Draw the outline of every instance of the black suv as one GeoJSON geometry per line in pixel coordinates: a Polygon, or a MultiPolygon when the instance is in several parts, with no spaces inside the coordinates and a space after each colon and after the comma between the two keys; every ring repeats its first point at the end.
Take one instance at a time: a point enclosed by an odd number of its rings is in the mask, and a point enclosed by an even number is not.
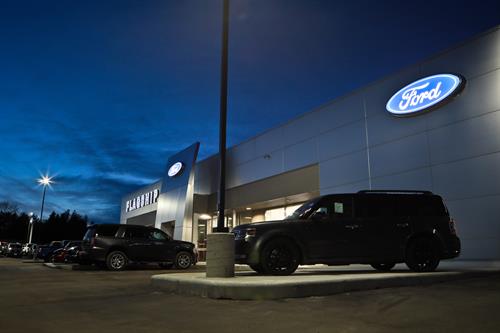
{"type": "Polygon", "coordinates": [[[405,262],[410,269],[419,272],[436,270],[440,260],[457,257],[460,253],[460,241],[456,233],[454,220],[450,218],[448,211],[441,197],[427,191],[361,191],[357,193],[326,195],[307,202],[297,209],[292,215],[281,221],[264,222],[241,225],[234,228],[235,240],[235,259],[237,263],[249,264],[255,272],[276,275],[288,275],[294,272],[300,264],[327,264],[332,265],[355,264],[369,264],[378,271],[390,271],[396,263],[405,262]]]}
{"type": "Polygon", "coordinates": [[[196,253],[193,243],[174,240],[162,231],[155,228],[136,225],[110,224],[96,224],[88,227],[81,246],[82,250],[78,254],[80,263],[93,263],[104,266],[111,270],[123,270],[129,262],[137,262],[141,263],[150,262],[157,262],[163,267],[171,267],[175,265],[176,268],[185,269],[196,263],[196,253]]]}

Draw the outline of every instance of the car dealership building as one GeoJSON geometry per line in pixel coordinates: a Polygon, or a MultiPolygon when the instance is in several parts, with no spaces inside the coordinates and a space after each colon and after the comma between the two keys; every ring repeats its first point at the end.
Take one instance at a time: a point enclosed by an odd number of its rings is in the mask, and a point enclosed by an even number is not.
{"type": "MultiPolygon", "coordinates": [[[[452,217],[456,219],[458,232],[462,239],[462,259],[500,259],[500,27],[496,27],[462,44],[326,104],[228,149],[227,158],[226,226],[231,227],[245,223],[281,219],[291,213],[300,204],[318,195],[352,192],[364,189],[429,190],[443,197],[452,217]]],[[[218,155],[196,161],[199,143],[188,147],[179,147],[179,153],[169,157],[165,175],[159,181],[127,195],[122,200],[121,223],[149,225],[161,228],[175,238],[194,242],[203,253],[206,236],[216,225],[216,210],[218,183],[218,155]]]]}

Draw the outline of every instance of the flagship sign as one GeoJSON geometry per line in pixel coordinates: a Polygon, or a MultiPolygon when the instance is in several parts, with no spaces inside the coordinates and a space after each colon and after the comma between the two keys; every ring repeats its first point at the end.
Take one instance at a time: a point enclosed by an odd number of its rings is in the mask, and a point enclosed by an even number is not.
{"type": "Polygon", "coordinates": [[[180,174],[182,171],[184,167],[184,164],[181,162],[176,162],[170,167],[167,173],[169,177],[174,177],[180,174]]]}
{"type": "Polygon", "coordinates": [[[459,76],[450,74],[439,74],[420,79],[406,86],[393,95],[387,103],[386,108],[392,115],[401,116],[413,115],[417,113],[422,112],[436,106],[449,98],[454,96],[459,93],[465,81],[459,76]]]}
{"type": "Polygon", "coordinates": [[[137,197],[131,199],[126,201],[126,212],[134,211],[135,210],[155,203],[158,201],[159,193],[159,189],[154,189],[154,190],[137,196],[137,197]]]}

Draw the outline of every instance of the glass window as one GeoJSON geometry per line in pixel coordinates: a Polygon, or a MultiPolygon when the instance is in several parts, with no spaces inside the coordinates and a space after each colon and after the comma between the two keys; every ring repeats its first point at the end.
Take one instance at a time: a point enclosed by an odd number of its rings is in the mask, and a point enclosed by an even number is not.
{"type": "Polygon", "coordinates": [[[168,240],[168,236],[164,233],[161,231],[157,229],[152,229],[149,234],[149,238],[153,240],[168,240]]]}
{"type": "Polygon", "coordinates": [[[148,231],[146,228],[127,228],[125,232],[125,238],[132,239],[145,239],[149,238],[148,231]]]}
{"type": "Polygon", "coordinates": [[[114,237],[119,227],[119,225],[101,225],[97,226],[97,232],[96,230],[97,236],[111,237],[114,237]]]}

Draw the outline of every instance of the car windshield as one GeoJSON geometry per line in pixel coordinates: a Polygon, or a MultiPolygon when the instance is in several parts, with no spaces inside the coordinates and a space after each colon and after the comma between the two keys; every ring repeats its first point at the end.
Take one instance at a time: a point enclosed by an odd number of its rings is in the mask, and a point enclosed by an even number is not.
{"type": "Polygon", "coordinates": [[[313,208],[320,199],[321,198],[315,198],[305,203],[298,208],[290,215],[285,218],[285,220],[289,220],[306,219],[313,208]]]}

